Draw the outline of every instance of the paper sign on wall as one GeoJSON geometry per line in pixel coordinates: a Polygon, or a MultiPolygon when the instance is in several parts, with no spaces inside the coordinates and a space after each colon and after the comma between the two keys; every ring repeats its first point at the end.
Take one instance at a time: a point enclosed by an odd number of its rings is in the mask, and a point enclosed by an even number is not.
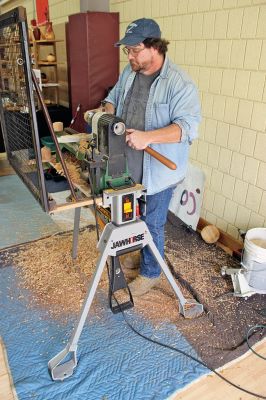
{"type": "Polygon", "coordinates": [[[187,225],[196,230],[197,225],[200,217],[200,213],[203,197],[204,186],[205,180],[205,176],[204,172],[197,167],[193,165],[189,164],[189,165],[186,177],[183,182],[179,184],[174,192],[172,199],[169,206],[169,210],[171,211],[187,225]]]}

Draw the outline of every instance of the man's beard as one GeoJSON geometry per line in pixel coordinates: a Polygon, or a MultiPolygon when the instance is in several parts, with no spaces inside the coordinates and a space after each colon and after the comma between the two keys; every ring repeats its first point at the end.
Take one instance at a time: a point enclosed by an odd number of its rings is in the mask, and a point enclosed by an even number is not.
{"type": "Polygon", "coordinates": [[[130,64],[133,71],[136,72],[140,72],[145,73],[145,71],[149,70],[152,64],[152,59],[139,63],[133,60],[130,60],[130,64]]]}
{"type": "Polygon", "coordinates": [[[133,61],[130,61],[130,63],[131,67],[134,72],[139,72],[142,68],[142,66],[140,64],[133,61]]]}

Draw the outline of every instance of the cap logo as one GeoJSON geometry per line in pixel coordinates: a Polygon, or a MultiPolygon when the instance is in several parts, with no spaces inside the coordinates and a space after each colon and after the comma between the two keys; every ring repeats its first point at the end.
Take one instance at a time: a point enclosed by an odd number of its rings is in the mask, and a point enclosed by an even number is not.
{"type": "Polygon", "coordinates": [[[131,34],[132,32],[133,34],[132,29],[138,26],[137,24],[133,23],[129,24],[129,25],[127,29],[126,34],[131,34]]]}

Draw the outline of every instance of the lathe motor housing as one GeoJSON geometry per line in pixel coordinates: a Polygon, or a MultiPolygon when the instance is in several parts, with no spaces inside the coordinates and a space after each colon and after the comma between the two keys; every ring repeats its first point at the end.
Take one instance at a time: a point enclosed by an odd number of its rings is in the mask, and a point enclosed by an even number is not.
{"type": "Polygon", "coordinates": [[[100,112],[89,112],[86,118],[86,120],[91,127],[94,140],[91,146],[92,150],[88,153],[87,160],[89,165],[92,188],[95,194],[100,194],[104,189],[113,188],[113,189],[132,186],[134,184],[128,170],[125,151],[126,145],[125,136],[126,134],[125,125],[122,119],[114,115],[100,112]]]}

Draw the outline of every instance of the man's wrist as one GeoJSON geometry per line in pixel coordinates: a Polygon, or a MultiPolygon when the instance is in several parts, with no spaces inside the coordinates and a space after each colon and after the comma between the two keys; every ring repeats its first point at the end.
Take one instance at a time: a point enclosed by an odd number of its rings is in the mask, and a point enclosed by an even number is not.
{"type": "Polygon", "coordinates": [[[146,131],[145,134],[147,141],[147,145],[152,144],[154,140],[154,131],[146,131]]]}
{"type": "Polygon", "coordinates": [[[182,131],[180,127],[176,124],[172,124],[164,128],[161,128],[154,130],[144,132],[147,134],[146,138],[148,138],[149,144],[170,143],[176,143],[180,142],[181,138],[182,131]]]}

